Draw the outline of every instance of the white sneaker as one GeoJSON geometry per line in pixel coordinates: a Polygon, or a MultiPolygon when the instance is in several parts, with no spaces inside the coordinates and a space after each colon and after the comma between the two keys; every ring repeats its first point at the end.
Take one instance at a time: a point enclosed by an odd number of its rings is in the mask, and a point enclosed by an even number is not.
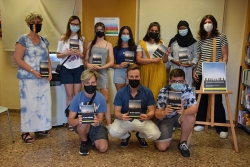
{"type": "Polygon", "coordinates": [[[198,125],[194,127],[194,131],[199,132],[199,131],[203,131],[204,130],[204,126],[202,126],[198,125]]]}
{"type": "Polygon", "coordinates": [[[221,131],[220,134],[220,138],[224,138],[223,139],[227,138],[228,134],[228,132],[225,132],[221,131]]]}

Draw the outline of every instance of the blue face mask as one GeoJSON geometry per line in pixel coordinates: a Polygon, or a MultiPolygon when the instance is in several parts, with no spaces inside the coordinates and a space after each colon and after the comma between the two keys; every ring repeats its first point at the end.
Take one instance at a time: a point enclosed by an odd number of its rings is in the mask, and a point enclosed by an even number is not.
{"type": "Polygon", "coordinates": [[[188,29],[183,29],[185,30],[178,30],[180,35],[182,36],[186,36],[188,32],[188,29]]]}
{"type": "Polygon", "coordinates": [[[128,35],[122,35],[121,38],[123,42],[128,42],[130,38],[130,36],[128,35]]]}
{"type": "Polygon", "coordinates": [[[70,25],[70,28],[72,32],[76,32],[80,29],[79,25],[75,26],[74,25],[70,25]]]}
{"type": "Polygon", "coordinates": [[[172,83],[171,86],[171,88],[175,90],[176,91],[180,91],[184,88],[184,84],[178,83],[172,83]]]}

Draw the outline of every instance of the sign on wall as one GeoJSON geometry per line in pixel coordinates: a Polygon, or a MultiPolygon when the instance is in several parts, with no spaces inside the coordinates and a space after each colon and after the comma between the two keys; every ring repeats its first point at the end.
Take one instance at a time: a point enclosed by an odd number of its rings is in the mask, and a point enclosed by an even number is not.
{"type": "Polygon", "coordinates": [[[105,26],[106,31],[105,35],[108,36],[118,36],[119,32],[119,28],[120,20],[118,17],[105,18],[107,17],[95,17],[94,22],[95,25],[98,22],[102,22],[105,26]]]}

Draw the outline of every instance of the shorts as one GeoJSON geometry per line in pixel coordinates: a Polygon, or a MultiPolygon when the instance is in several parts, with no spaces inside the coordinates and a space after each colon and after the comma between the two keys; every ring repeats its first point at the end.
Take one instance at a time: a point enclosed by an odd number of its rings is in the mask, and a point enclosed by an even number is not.
{"type": "MultiPolygon", "coordinates": [[[[108,140],[108,134],[107,129],[104,125],[104,123],[99,124],[101,125],[94,127],[96,126],[90,126],[90,130],[88,134],[89,137],[91,141],[92,145],[94,145],[94,143],[96,140],[103,139],[108,140]]],[[[73,127],[73,128],[76,133],[78,134],[76,126],[73,127]]]]}
{"type": "Polygon", "coordinates": [[[81,75],[84,70],[84,66],[82,64],[81,66],[73,69],[67,69],[66,67],[62,66],[62,69],[60,75],[60,83],[63,84],[79,84],[77,83],[81,84],[81,80],[80,79],[81,75]]]}
{"type": "Polygon", "coordinates": [[[156,121],[156,125],[157,125],[161,133],[160,139],[159,137],[155,142],[161,142],[170,141],[172,138],[173,127],[181,127],[180,120],[181,115],[179,114],[175,116],[176,117],[164,119],[162,120],[158,120],[156,121]]]}
{"type": "Polygon", "coordinates": [[[127,68],[122,68],[120,69],[114,69],[113,83],[118,84],[126,84],[127,82],[126,78],[127,74],[127,68]]]}

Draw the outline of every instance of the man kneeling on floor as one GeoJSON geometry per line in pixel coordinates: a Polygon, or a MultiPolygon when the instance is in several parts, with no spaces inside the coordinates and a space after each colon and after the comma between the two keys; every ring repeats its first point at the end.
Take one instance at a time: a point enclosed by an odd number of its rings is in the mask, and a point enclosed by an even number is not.
{"type": "MultiPolygon", "coordinates": [[[[92,144],[101,152],[106,152],[108,148],[108,136],[107,131],[102,122],[103,122],[104,113],[106,112],[106,100],[104,96],[96,90],[97,81],[98,73],[92,70],[85,70],[81,76],[82,85],[84,88],[84,90],[74,96],[69,107],[70,113],[69,111],[68,121],[69,125],[71,125],[75,131],[79,136],[81,140],[81,144],[79,154],[82,155],[89,155],[87,137],[89,135],[92,144]],[[90,103],[94,105],[93,109],[96,113],[94,118],[93,123],[84,123],[88,121],[83,121],[83,116],[79,114],[77,118],[76,117],[77,113],[80,113],[84,111],[84,107],[87,108],[89,107],[85,105],[90,105],[90,103]]],[[[88,118],[90,117],[85,117],[88,118]]]]}
{"type": "Polygon", "coordinates": [[[190,153],[187,144],[187,139],[193,128],[195,123],[195,114],[197,113],[198,107],[197,108],[195,97],[193,93],[193,89],[187,84],[185,84],[185,72],[181,69],[173,69],[170,73],[170,81],[171,85],[169,85],[161,89],[158,96],[155,115],[157,119],[157,125],[161,132],[161,136],[156,142],[156,147],[161,151],[165,151],[169,147],[171,142],[172,132],[173,127],[181,127],[181,131],[180,142],[178,145],[178,149],[180,150],[182,156],[186,157],[190,157],[190,153]],[[178,99],[178,92],[180,92],[178,99]],[[178,106],[174,106],[175,103],[178,106]],[[179,99],[179,104],[177,103],[179,99]],[[174,97],[174,102],[173,100],[174,97]]]}
{"type": "Polygon", "coordinates": [[[122,139],[122,141],[120,144],[121,147],[127,147],[131,136],[131,133],[128,131],[137,131],[136,136],[138,140],[141,147],[147,147],[148,145],[144,138],[155,140],[160,137],[160,132],[156,125],[150,120],[154,115],[155,110],[154,103],[155,105],[154,97],[151,90],[140,84],[140,80],[141,78],[139,68],[137,65],[131,65],[127,70],[127,79],[130,83],[128,85],[118,91],[115,97],[114,104],[114,113],[116,118],[110,127],[109,132],[111,136],[116,137],[122,139]],[[145,112],[148,110],[148,113],[145,112]],[[133,112],[133,117],[132,114],[132,110],[133,112]]]}

